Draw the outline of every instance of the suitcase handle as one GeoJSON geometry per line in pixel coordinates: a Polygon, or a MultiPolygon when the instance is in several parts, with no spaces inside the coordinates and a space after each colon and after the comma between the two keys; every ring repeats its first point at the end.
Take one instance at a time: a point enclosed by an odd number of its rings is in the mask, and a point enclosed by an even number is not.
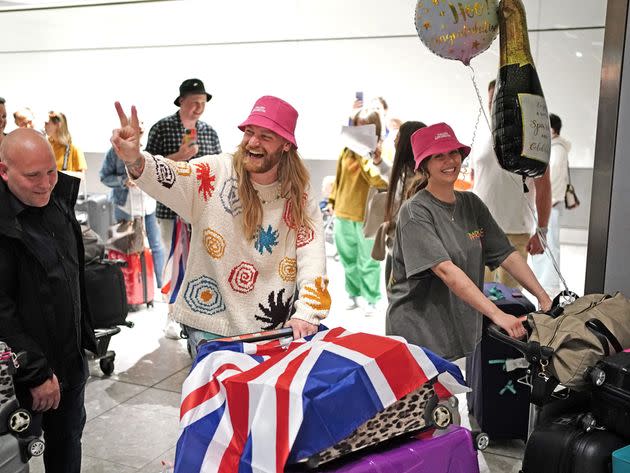
{"type": "Polygon", "coordinates": [[[230,337],[226,337],[209,340],[200,340],[199,346],[205,343],[212,342],[247,342],[251,343],[256,342],[271,340],[293,336],[293,330],[290,326],[285,328],[239,335],[230,337]]]}

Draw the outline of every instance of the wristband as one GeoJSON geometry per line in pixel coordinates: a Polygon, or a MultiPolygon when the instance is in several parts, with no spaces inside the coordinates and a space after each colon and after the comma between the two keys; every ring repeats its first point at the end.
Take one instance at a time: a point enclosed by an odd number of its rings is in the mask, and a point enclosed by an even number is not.
{"type": "Polygon", "coordinates": [[[536,232],[542,234],[543,237],[547,237],[548,227],[537,227],[536,232]]]}

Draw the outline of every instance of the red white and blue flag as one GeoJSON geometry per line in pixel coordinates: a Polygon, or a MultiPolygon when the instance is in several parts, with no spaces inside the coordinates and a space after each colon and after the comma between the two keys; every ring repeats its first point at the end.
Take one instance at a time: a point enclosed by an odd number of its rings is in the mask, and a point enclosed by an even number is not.
{"type": "Polygon", "coordinates": [[[277,341],[260,344],[237,342],[210,342],[201,347],[190,374],[183,384],[180,414],[180,435],[177,445],[175,473],[208,472],[234,473],[283,472],[285,465],[306,458],[339,442],[376,414],[432,379],[437,378],[434,387],[440,399],[468,391],[458,367],[426,350],[410,344],[400,338],[348,332],[341,328],[334,328],[283,346],[277,341]]]}
{"type": "Polygon", "coordinates": [[[179,216],[174,221],[170,251],[163,271],[163,281],[166,281],[160,291],[168,297],[168,304],[172,304],[175,302],[183,281],[189,252],[190,242],[190,233],[187,225],[179,216]]]}

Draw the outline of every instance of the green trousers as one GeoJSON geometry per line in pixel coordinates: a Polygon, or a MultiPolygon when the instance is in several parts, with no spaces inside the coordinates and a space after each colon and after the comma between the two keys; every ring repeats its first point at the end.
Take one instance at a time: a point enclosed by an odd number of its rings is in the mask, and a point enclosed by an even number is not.
{"type": "Polygon", "coordinates": [[[337,217],[334,226],[334,237],[338,253],[345,272],[345,288],[349,296],[354,297],[361,296],[370,303],[375,303],[381,298],[380,287],[380,262],[371,258],[371,252],[374,243],[374,239],[366,239],[363,234],[363,226],[361,222],[357,222],[337,217]]]}

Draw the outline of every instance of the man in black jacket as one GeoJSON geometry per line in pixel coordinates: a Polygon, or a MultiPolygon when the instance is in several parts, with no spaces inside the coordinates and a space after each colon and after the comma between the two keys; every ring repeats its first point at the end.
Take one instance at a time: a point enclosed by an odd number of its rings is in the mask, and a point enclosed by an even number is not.
{"type": "Polygon", "coordinates": [[[44,456],[46,472],[79,473],[81,466],[81,438],[85,420],[84,398],[85,384],[88,373],[83,349],[95,350],[95,342],[88,316],[83,277],[84,255],[80,228],[74,216],[74,208],[80,180],[57,172],[53,152],[44,136],[32,129],[18,129],[6,136],[0,146],[0,338],[17,353],[24,352],[15,378],[16,390],[22,405],[42,415],[35,416],[35,428],[42,427],[47,446],[44,456]]]}

